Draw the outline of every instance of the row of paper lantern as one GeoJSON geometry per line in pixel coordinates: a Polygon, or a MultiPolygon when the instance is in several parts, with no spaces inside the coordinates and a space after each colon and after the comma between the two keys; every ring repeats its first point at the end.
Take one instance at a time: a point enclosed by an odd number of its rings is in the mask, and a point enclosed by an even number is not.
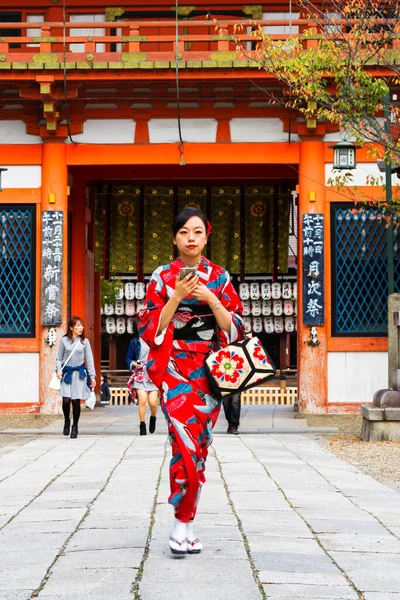
{"type": "Polygon", "coordinates": [[[242,301],[251,300],[257,300],[261,299],[264,300],[293,299],[291,298],[297,299],[297,282],[283,281],[285,282],[272,282],[274,283],[267,282],[259,283],[255,282],[249,283],[241,283],[239,286],[239,296],[242,301]]]}
{"type": "MultiPolygon", "coordinates": [[[[250,334],[251,332],[258,333],[264,331],[269,334],[275,333],[279,334],[285,332],[291,333],[297,330],[297,319],[293,316],[269,316],[267,317],[243,317],[246,333],[250,334]]],[[[109,335],[117,334],[121,335],[126,333],[130,334],[134,334],[134,319],[122,317],[107,317],[105,321],[106,331],[109,335]]]]}
{"type": "Polygon", "coordinates": [[[297,330],[297,318],[293,316],[271,316],[263,318],[259,317],[243,317],[246,334],[256,333],[260,333],[264,331],[268,334],[272,334],[275,333],[280,334],[284,332],[291,333],[297,330]]]}
{"type": "Polygon", "coordinates": [[[121,335],[126,333],[133,334],[135,330],[134,324],[135,320],[131,317],[115,317],[106,317],[105,322],[105,328],[107,333],[111,335],[116,333],[121,335]]]}
{"type": "Polygon", "coordinates": [[[145,297],[147,287],[144,282],[136,282],[138,283],[131,282],[127,282],[119,291],[117,298],[119,300],[123,300],[124,298],[127,300],[132,300],[136,298],[138,300],[143,300],[145,297]]]}
{"type": "Polygon", "coordinates": [[[138,300],[117,300],[115,305],[107,304],[102,308],[101,313],[107,316],[111,316],[113,315],[120,316],[127,315],[128,317],[135,315],[139,311],[143,309],[145,305],[145,302],[142,298],[141,300],[137,299],[138,300]]]}
{"type": "Polygon", "coordinates": [[[255,300],[251,301],[247,300],[242,300],[243,308],[242,316],[249,316],[251,315],[255,317],[272,315],[277,316],[283,316],[281,315],[291,316],[297,314],[297,302],[292,300],[283,300],[279,299],[277,300],[255,300]]]}

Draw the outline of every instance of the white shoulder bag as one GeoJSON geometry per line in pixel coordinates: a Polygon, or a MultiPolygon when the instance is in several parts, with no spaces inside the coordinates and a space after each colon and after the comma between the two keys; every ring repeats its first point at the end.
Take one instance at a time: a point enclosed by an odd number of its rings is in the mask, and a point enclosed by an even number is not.
{"type": "MultiPolygon", "coordinates": [[[[56,372],[54,372],[50,381],[49,385],[49,389],[51,389],[55,391],[60,391],[61,385],[61,379],[58,378],[56,372]]],[[[70,355],[63,365],[63,368],[67,365],[69,361],[72,357],[74,353],[78,346],[78,344],[76,344],[70,355]]]]}

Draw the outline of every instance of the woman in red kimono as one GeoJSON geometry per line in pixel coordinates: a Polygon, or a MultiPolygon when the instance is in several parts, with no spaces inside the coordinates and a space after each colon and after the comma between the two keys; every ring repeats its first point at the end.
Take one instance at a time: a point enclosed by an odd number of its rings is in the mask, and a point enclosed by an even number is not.
{"type": "Polygon", "coordinates": [[[209,446],[212,441],[212,429],[219,415],[221,402],[211,396],[204,368],[205,359],[208,353],[217,349],[216,327],[219,327],[221,347],[243,338],[244,330],[241,316],[242,306],[231,282],[228,272],[201,256],[206,243],[209,226],[202,213],[194,207],[186,207],[178,215],[173,226],[173,241],[181,255],[169,265],[159,267],[152,275],[146,297],[146,308],[139,313],[140,325],[139,334],[150,346],[147,368],[148,374],[160,391],[162,408],[167,420],[172,448],[172,459],[170,465],[170,477],[171,493],[168,501],[175,507],[175,520],[169,543],[171,551],[176,554],[199,553],[203,546],[194,535],[192,526],[202,485],[205,481],[204,470],[209,446]],[[196,272],[184,275],[184,268],[195,268],[196,272]]]}

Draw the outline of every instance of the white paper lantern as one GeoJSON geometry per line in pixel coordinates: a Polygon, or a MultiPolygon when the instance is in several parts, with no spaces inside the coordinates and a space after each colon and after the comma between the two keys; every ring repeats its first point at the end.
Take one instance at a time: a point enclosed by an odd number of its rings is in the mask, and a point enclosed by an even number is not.
{"type": "Polygon", "coordinates": [[[297,320],[296,316],[294,320],[295,326],[295,331],[297,331],[297,320]]]}
{"type": "Polygon", "coordinates": [[[268,282],[264,282],[261,286],[261,295],[262,299],[266,300],[270,300],[271,298],[271,284],[268,282]]]}
{"type": "Polygon", "coordinates": [[[289,282],[283,282],[282,287],[282,298],[285,299],[291,299],[292,295],[292,284],[289,282]]]}
{"type": "Polygon", "coordinates": [[[294,304],[294,315],[297,315],[297,301],[295,301],[294,304]]]}
{"type": "Polygon", "coordinates": [[[270,316],[272,311],[272,302],[269,300],[263,300],[262,305],[262,315],[265,316],[270,316]]]}
{"type": "Polygon", "coordinates": [[[243,300],[242,303],[243,307],[243,311],[242,315],[245,316],[249,316],[251,313],[250,305],[250,301],[248,300],[243,300]]]}
{"type": "Polygon", "coordinates": [[[262,318],[260,317],[254,317],[253,320],[253,331],[256,333],[261,333],[263,329],[263,325],[262,318]]]}
{"type": "Polygon", "coordinates": [[[105,304],[104,307],[104,313],[106,316],[110,316],[114,314],[114,306],[110,304],[105,304]]]}
{"type": "Polygon", "coordinates": [[[137,313],[145,307],[145,301],[142,299],[137,299],[136,302],[136,313],[137,313]]]}
{"type": "Polygon", "coordinates": [[[126,324],[127,333],[132,335],[134,332],[134,318],[130,317],[128,317],[126,324]]]}
{"type": "Polygon", "coordinates": [[[120,316],[124,315],[125,311],[125,304],[123,300],[117,300],[115,306],[115,314],[119,316],[120,316]]]}
{"type": "Polygon", "coordinates": [[[241,300],[248,300],[250,296],[249,284],[247,283],[241,283],[239,286],[239,296],[241,300]]]}
{"type": "Polygon", "coordinates": [[[126,315],[131,317],[132,316],[135,314],[135,302],[132,300],[127,300],[125,303],[125,309],[126,315]]]}
{"type": "Polygon", "coordinates": [[[294,317],[290,316],[287,317],[286,316],[284,321],[285,327],[285,331],[289,333],[290,333],[294,332],[295,328],[294,317]]]}
{"type": "Polygon", "coordinates": [[[280,299],[282,294],[282,288],[281,283],[277,282],[273,282],[271,286],[271,294],[273,299],[280,299]]]}
{"type": "Polygon", "coordinates": [[[256,317],[258,317],[261,315],[261,311],[262,305],[260,300],[253,300],[252,303],[252,315],[256,317]]]}
{"type": "Polygon", "coordinates": [[[281,316],[283,311],[283,309],[282,300],[274,300],[272,304],[272,309],[273,315],[277,316],[281,316]]]}
{"type": "Polygon", "coordinates": [[[126,322],[124,317],[118,317],[116,320],[116,327],[117,333],[121,335],[125,333],[126,331],[126,322]]]}
{"type": "Polygon", "coordinates": [[[260,297],[260,287],[258,283],[254,282],[250,284],[250,298],[253,300],[258,300],[260,297]]]}
{"type": "Polygon", "coordinates": [[[264,318],[264,329],[266,333],[270,334],[274,333],[274,319],[271,317],[268,317],[264,318]]]}
{"type": "Polygon", "coordinates": [[[145,293],[146,289],[145,288],[145,284],[142,282],[137,282],[135,288],[135,293],[136,299],[141,300],[143,300],[145,297],[145,293]]]}
{"type": "Polygon", "coordinates": [[[284,318],[279,316],[278,317],[274,317],[274,324],[275,332],[279,334],[283,333],[284,329],[284,318]]]}
{"type": "Polygon", "coordinates": [[[292,293],[294,298],[297,299],[297,282],[294,282],[293,285],[293,289],[292,293]]]}
{"type": "Polygon", "coordinates": [[[135,285],[133,282],[129,282],[125,284],[125,298],[128,300],[133,300],[135,296],[135,285]]]}
{"type": "Polygon", "coordinates": [[[250,334],[252,331],[252,325],[251,318],[249,317],[244,317],[243,320],[244,325],[246,334],[250,334]]]}
{"type": "Polygon", "coordinates": [[[106,332],[111,335],[115,333],[116,331],[116,325],[114,317],[107,317],[106,320],[106,332]]]}
{"type": "Polygon", "coordinates": [[[289,316],[293,315],[294,311],[294,304],[292,300],[285,300],[283,310],[284,314],[289,316]]]}
{"type": "Polygon", "coordinates": [[[124,287],[122,286],[116,290],[116,299],[118,300],[122,300],[124,297],[124,287]]]}

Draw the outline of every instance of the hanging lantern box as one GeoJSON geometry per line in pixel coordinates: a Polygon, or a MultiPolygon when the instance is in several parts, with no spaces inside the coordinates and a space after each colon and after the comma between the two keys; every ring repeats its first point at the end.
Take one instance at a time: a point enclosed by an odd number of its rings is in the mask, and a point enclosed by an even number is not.
{"type": "Polygon", "coordinates": [[[334,154],[333,169],[340,170],[356,169],[356,149],[361,147],[347,141],[341,141],[336,144],[332,146],[327,147],[334,150],[334,154]]]}

